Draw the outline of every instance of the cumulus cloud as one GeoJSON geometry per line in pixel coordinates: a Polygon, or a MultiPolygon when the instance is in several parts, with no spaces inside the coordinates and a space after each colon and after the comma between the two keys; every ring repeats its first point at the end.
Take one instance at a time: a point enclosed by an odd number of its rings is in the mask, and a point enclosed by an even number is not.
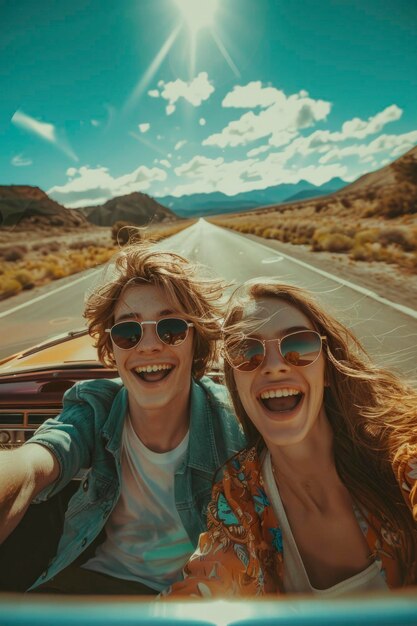
{"type": "Polygon", "coordinates": [[[153,98],[159,98],[160,96],[159,90],[155,89],[153,90],[148,91],[148,95],[153,98]]]}
{"type": "Polygon", "coordinates": [[[23,154],[19,154],[14,156],[11,160],[11,164],[14,166],[19,167],[24,167],[32,165],[33,161],[29,158],[25,158],[23,154]]]}
{"type": "Polygon", "coordinates": [[[199,155],[194,157],[190,161],[175,168],[174,172],[180,178],[187,179],[189,182],[181,182],[172,192],[175,196],[186,195],[193,193],[209,193],[215,191],[219,191],[228,195],[233,195],[237,193],[257,189],[263,189],[269,186],[286,183],[296,184],[301,180],[306,180],[318,186],[327,182],[334,177],[346,178],[347,168],[341,164],[323,165],[312,165],[289,166],[280,153],[272,153],[262,161],[255,159],[236,160],[227,162],[221,157],[212,159],[199,155]]]}
{"type": "Polygon", "coordinates": [[[158,84],[159,89],[158,94],[168,102],[166,109],[167,115],[172,114],[175,110],[176,103],[181,97],[195,107],[200,106],[203,101],[207,100],[214,91],[214,87],[208,78],[207,72],[200,72],[197,77],[188,82],[179,79],[169,82],[159,81],[158,84]]]}
{"type": "Polygon", "coordinates": [[[345,158],[354,156],[358,157],[361,162],[365,162],[376,154],[388,152],[393,157],[397,157],[413,147],[417,141],[417,130],[398,135],[391,135],[385,134],[381,135],[368,144],[355,144],[343,147],[334,147],[323,155],[319,160],[320,164],[325,164],[331,161],[340,160],[345,158]]]}
{"type": "Polygon", "coordinates": [[[78,161],[78,158],[61,132],[59,135],[56,128],[53,124],[45,122],[41,122],[23,112],[22,110],[17,110],[11,120],[13,124],[28,132],[49,143],[56,147],[74,161],[78,161]]]}
{"type": "Polygon", "coordinates": [[[165,171],[157,167],[149,168],[145,166],[141,166],[129,173],[118,177],[113,177],[106,167],[91,168],[87,166],[83,166],[77,169],[73,168],[67,169],[67,174],[70,179],[67,183],[61,186],[55,186],[48,190],[48,195],[65,206],[71,208],[103,203],[113,197],[127,194],[137,191],[146,191],[152,183],[166,180],[167,175],[165,171]]]}
{"type": "Polygon", "coordinates": [[[323,100],[310,98],[305,91],[288,96],[282,91],[272,87],[263,87],[259,81],[254,81],[245,86],[238,86],[226,95],[222,103],[222,107],[245,108],[261,108],[259,112],[250,111],[244,114],[237,120],[232,121],[220,132],[212,135],[203,140],[203,145],[221,147],[219,148],[242,146],[259,139],[268,137],[270,144],[277,147],[285,145],[298,135],[300,130],[311,126],[320,121],[325,120],[331,109],[331,104],[323,100]]]}
{"type": "Polygon", "coordinates": [[[206,119],[204,118],[200,118],[199,121],[199,125],[201,126],[205,126],[206,124],[206,119]]]}
{"type": "Polygon", "coordinates": [[[271,146],[269,145],[264,145],[259,147],[258,147],[248,151],[247,156],[250,157],[254,157],[265,152],[269,151],[271,148],[271,146]]]}
{"type": "Polygon", "coordinates": [[[162,159],[158,162],[162,165],[167,168],[171,168],[171,165],[169,161],[165,159],[162,159]]]}
{"type": "Polygon", "coordinates": [[[177,142],[174,147],[174,150],[178,150],[182,148],[183,146],[187,144],[187,140],[181,140],[177,142]]]}
{"type": "Polygon", "coordinates": [[[137,125],[141,133],[146,133],[150,128],[150,124],[148,123],[141,123],[137,125]]]}

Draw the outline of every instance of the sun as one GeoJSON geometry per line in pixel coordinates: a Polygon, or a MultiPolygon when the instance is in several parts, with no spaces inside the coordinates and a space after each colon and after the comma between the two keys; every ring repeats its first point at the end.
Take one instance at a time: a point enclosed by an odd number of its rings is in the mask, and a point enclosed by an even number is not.
{"type": "Polygon", "coordinates": [[[218,4],[218,0],[175,0],[176,3],[189,27],[191,34],[195,34],[200,30],[209,26],[213,23],[218,4]]]}

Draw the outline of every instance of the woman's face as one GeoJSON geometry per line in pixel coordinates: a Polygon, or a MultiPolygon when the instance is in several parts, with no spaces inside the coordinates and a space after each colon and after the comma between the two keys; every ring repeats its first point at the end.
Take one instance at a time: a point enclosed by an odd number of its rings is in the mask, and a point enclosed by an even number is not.
{"type": "MultiPolygon", "coordinates": [[[[286,446],[300,443],[308,438],[325,415],[323,403],[325,360],[322,352],[316,361],[308,366],[298,367],[287,362],[280,354],[278,342],[270,341],[265,344],[266,353],[263,361],[256,370],[249,372],[234,370],[234,376],[239,396],[245,410],[251,420],[263,437],[268,446],[286,446]]],[[[307,317],[293,305],[277,298],[264,298],[252,302],[246,316],[252,320],[256,320],[255,328],[251,325],[250,336],[266,340],[279,339],[292,332],[308,329],[314,330],[313,325],[307,317]]]]}

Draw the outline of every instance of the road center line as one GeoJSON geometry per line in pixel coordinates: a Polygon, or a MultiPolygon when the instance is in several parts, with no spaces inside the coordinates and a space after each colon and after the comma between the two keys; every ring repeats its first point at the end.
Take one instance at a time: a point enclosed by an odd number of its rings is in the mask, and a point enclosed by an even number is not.
{"type": "Polygon", "coordinates": [[[16,312],[17,311],[42,300],[61,291],[93,276],[97,273],[102,271],[102,268],[90,273],[86,276],[81,277],[64,285],[30,300],[17,306],[13,308],[0,313],[0,319],[5,317],[16,312]]]}

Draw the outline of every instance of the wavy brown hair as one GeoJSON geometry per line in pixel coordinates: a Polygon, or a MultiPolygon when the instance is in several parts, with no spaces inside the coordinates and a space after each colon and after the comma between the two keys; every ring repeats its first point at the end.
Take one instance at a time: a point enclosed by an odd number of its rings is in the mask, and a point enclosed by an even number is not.
{"type": "Polygon", "coordinates": [[[221,303],[225,285],[222,281],[208,277],[204,267],[192,263],[183,257],[172,252],[159,250],[149,243],[136,243],[124,248],[114,256],[109,266],[101,284],[92,291],[86,302],[84,313],[90,334],[94,339],[100,361],[106,366],[115,367],[115,362],[111,339],[106,330],[114,324],[114,314],[115,306],[126,289],[135,285],[148,284],[160,287],[166,294],[169,303],[184,314],[188,321],[194,323],[194,354],[192,370],[193,376],[198,379],[203,375],[216,356],[216,343],[220,335],[220,320],[223,314],[221,303]]]}
{"type": "MultiPolygon", "coordinates": [[[[397,533],[401,542],[397,549],[405,584],[417,583],[417,527],[393,471],[400,448],[417,444],[417,392],[392,373],[373,364],[359,341],[352,332],[325,310],[308,291],[297,287],[259,279],[250,281],[236,291],[230,299],[223,326],[226,351],[228,341],[234,341],[244,333],[248,323],[253,328],[253,323],[245,316],[252,301],[265,298],[274,298],[290,303],[306,315],[318,332],[326,337],[323,344],[326,386],[324,396],[325,409],[333,430],[335,464],[340,477],[353,497],[368,511],[384,521],[384,525],[397,533]]],[[[259,451],[265,446],[262,437],[248,416],[239,398],[232,368],[225,358],[225,379],[236,413],[251,446],[256,445],[259,451]]]]}

